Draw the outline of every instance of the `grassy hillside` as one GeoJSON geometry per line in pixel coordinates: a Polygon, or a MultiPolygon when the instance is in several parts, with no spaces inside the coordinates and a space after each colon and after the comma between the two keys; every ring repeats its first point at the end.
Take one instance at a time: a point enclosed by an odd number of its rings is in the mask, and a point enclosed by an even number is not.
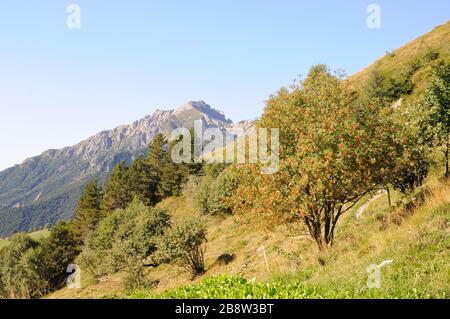
{"type": "MultiPolygon", "coordinates": [[[[173,265],[163,265],[148,270],[148,280],[160,280],[156,288],[129,293],[123,290],[121,283],[121,275],[110,276],[97,283],[91,282],[89,278],[83,278],[86,287],[79,290],[64,289],[52,294],[49,298],[97,298],[101,297],[152,298],[368,298],[450,298],[450,271],[448,264],[450,245],[450,185],[432,178],[422,187],[434,190],[423,205],[409,213],[400,208],[390,214],[386,194],[372,201],[360,219],[356,218],[357,206],[345,216],[338,230],[335,247],[327,253],[318,253],[315,244],[306,236],[297,236],[285,228],[272,233],[251,229],[234,218],[207,218],[208,236],[205,258],[208,269],[206,274],[192,282],[180,266],[173,265]],[[367,289],[367,267],[371,264],[379,264],[386,260],[393,260],[392,264],[382,268],[381,289],[367,289]],[[236,255],[236,259],[227,265],[219,265],[216,261],[219,256],[226,253],[236,255]],[[268,272],[260,246],[265,248],[270,272],[268,272]]],[[[173,209],[175,220],[194,213],[184,197],[169,199],[159,205],[173,209]]],[[[400,200],[399,194],[394,194],[394,201],[400,200]]],[[[362,200],[360,206],[371,198],[362,200]]]]}
{"type": "MultiPolygon", "coordinates": [[[[310,235],[294,232],[301,228],[284,225],[271,232],[251,227],[250,221],[234,216],[221,217],[200,216],[190,196],[171,197],[157,205],[170,211],[174,222],[193,216],[203,220],[207,227],[207,239],[205,257],[206,271],[204,275],[192,280],[178,264],[164,264],[146,269],[146,277],[155,287],[137,291],[124,291],[121,274],[111,275],[94,282],[86,273],[82,273],[83,289],[63,289],[52,294],[48,298],[250,298],[450,298],[450,270],[448,266],[450,246],[450,182],[438,179],[444,174],[439,171],[431,173],[425,184],[406,197],[393,191],[392,198],[394,205],[393,212],[389,208],[387,194],[374,198],[367,196],[343,216],[336,230],[334,247],[320,253],[310,235]],[[368,283],[368,267],[381,264],[387,261],[392,261],[381,269],[380,288],[369,288],[368,283]],[[230,264],[221,262],[222,256],[232,256],[230,264]]],[[[411,92],[401,95],[405,100],[414,99],[424,90],[428,81],[428,71],[437,60],[450,60],[450,21],[416,40],[393,52],[348,79],[349,83],[358,89],[363,88],[375,70],[385,77],[396,81],[412,83],[411,92]]]]}
{"type": "MultiPolygon", "coordinates": [[[[34,240],[39,241],[43,239],[48,237],[50,235],[50,231],[48,229],[45,229],[38,231],[27,234],[34,240]]],[[[4,246],[8,245],[8,240],[0,240],[0,248],[1,250],[4,246]]]]}
{"type": "Polygon", "coordinates": [[[369,78],[370,74],[377,70],[387,76],[396,76],[412,68],[413,74],[411,79],[414,86],[412,97],[419,95],[425,89],[427,81],[427,74],[430,68],[428,63],[422,66],[420,60],[428,57],[428,59],[432,58],[432,55],[436,54],[435,57],[445,60],[450,60],[450,20],[446,23],[436,27],[428,33],[405,45],[391,52],[387,52],[385,56],[380,58],[369,66],[349,77],[349,82],[357,89],[361,88],[369,78]],[[418,70],[414,70],[417,66],[418,70]]]}
{"type": "MultiPolygon", "coordinates": [[[[289,259],[285,258],[289,251],[275,243],[265,242],[268,251],[269,265],[275,275],[265,276],[243,272],[238,275],[229,275],[206,279],[200,284],[173,289],[160,294],[149,291],[134,292],[130,297],[135,298],[323,298],[450,298],[450,270],[448,266],[450,243],[450,186],[433,180],[429,182],[427,187],[431,187],[433,192],[424,205],[413,212],[406,213],[401,210],[390,214],[385,196],[371,204],[360,220],[355,220],[354,214],[349,214],[341,226],[334,249],[326,254],[318,255],[313,244],[306,239],[300,240],[294,250],[290,252],[298,264],[285,274],[289,259]],[[379,264],[386,260],[393,260],[392,264],[382,268],[382,280],[380,289],[369,289],[366,284],[368,276],[366,269],[372,263],[379,264]],[[257,277],[256,283],[250,282],[252,277],[257,277]],[[323,266],[316,259],[321,258],[323,266]]],[[[285,237],[288,242],[293,241],[285,237]]]]}

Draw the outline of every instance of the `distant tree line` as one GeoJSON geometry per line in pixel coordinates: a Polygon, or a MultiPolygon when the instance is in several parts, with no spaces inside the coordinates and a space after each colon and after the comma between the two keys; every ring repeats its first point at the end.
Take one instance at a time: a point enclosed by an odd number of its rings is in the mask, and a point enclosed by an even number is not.
{"type": "Polygon", "coordinates": [[[169,212],[154,208],[156,204],[167,197],[180,195],[189,175],[200,176],[203,172],[203,164],[175,164],[170,157],[171,150],[176,141],[169,142],[160,134],[150,143],[147,158],[141,156],[135,159],[129,167],[122,161],[113,170],[103,189],[95,180],[86,185],[77,205],[75,216],[70,223],[60,222],[52,229],[50,237],[38,242],[23,233],[12,236],[8,245],[0,251],[0,298],[38,298],[64,286],[68,277],[67,268],[73,262],[79,263],[96,278],[101,275],[122,271],[126,273],[126,287],[137,287],[145,284],[144,270],[145,264],[156,265],[162,261],[167,262],[180,260],[192,276],[202,273],[204,269],[201,245],[206,239],[203,225],[188,221],[184,224],[172,225],[169,212]],[[170,229],[170,238],[179,238],[173,245],[167,245],[167,240],[161,241],[165,231],[170,229]],[[164,247],[159,253],[158,259],[149,260],[159,246],[164,247]],[[193,257],[191,250],[195,251],[193,257]]]}

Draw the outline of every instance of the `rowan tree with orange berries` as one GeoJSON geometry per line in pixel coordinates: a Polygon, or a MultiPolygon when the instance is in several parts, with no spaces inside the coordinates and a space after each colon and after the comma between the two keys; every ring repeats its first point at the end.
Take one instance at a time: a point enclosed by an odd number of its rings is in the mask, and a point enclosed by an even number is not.
{"type": "Polygon", "coordinates": [[[324,250],[332,246],[337,223],[343,214],[347,212],[364,196],[380,187],[388,175],[401,149],[396,141],[393,133],[395,126],[389,120],[389,109],[375,103],[364,105],[359,103],[355,93],[348,88],[340,75],[331,73],[325,65],[317,65],[311,69],[306,79],[288,88],[283,88],[275,95],[271,97],[258,124],[259,127],[280,129],[280,168],[277,173],[270,175],[261,175],[257,165],[243,165],[238,168],[241,182],[237,193],[243,195],[236,199],[235,211],[239,213],[253,213],[271,225],[302,220],[320,250],[324,250]]]}

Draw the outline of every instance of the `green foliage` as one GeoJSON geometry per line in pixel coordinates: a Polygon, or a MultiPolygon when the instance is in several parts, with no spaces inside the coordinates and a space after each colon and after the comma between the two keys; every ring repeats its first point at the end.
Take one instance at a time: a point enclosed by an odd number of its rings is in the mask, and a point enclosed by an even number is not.
{"type": "Polygon", "coordinates": [[[88,234],[95,230],[101,218],[101,214],[100,205],[102,199],[102,195],[101,190],[98,185],[96,181],[92,181],[87,184],[82,195],[78,203],[74,219],[72,223],[73,231],[75,235],[81,243],[85,239],[88,234]]]}
{"type": "Polygon", "coordinates": [[[52,225],[61,220],[69,221],[76,207],[76,204],[79,194],[78,190],[73,190],[70,192],[60,196],[56,196],[50,199],[38,201],[36,204],[25,206],[27,207],[4,209],[0,211],[0,236],[9,236],[12,234],[25,231],[32,231],[36,229],[42,229],[45,225],[50,224],[52,225]]]}
{"type": "Polygon", "coordinates": [[[129,169],[128,174],[128,182],[130,191],[132,196],[139,199],[142,202],[147,205],[151,205],[156,203],[156,199],[154,197],[154,191],[152,174],[151,167],[147,161],[144,156],[139,156],[134,160],[129,169]]]}
{"type": "Polygon", "coordinates": [[[125,209],[132,200],[132,196],[128,179],[128,168],[125,162],[120,162],[113,170],[105,187],[104,195],[101,204],[101,209],[104,215],[105,215],[117,209],[125,209]]]}
{"type": "Polygon", "coordinates": [[[214,163],[212,164],[208,164],[204,166],[204,174],[207,175],[211,176],[214,178],[215,178],[221,174],[226,168],[230,166],[230,164],[224,163],[214,163]]]}
{"type": "Polygon", "coordinates": [[[144,260],[153,254],[156,249],[156,239],[163,234],[166,229],[171,225],[170,217],[166,211],[149,207],[136,199],[125,209],[120,209],[113,212],[100,222],[99,226],[95,232],[89,238],[79,258],[80,264],[93,274],[95,277],[120,271],[124,271],[128,274],[134,274],[132,278],[138,283],[142,280],[134,276],[141,276],[144,260]]]}
{"type": "Polygon", "coordinates": [[[210,208],[209,205],[209,198],[211,191],[211,187],[214,181],[213,177],[209,175],[204,175],[198,182],[197,186],[193,195],[195,206],[199,209],[201,213],[206,215],[211,214],[210,208]]]}
{"type": "Polygon", "coordinates": [[[175,261],[179,261],[184,268],[193,278],[204,273],[205,269],[204,262],[204,253],[202,245],[206,240],[206,230],[204,224],[196,218],[177,225],[170,229],[158,240],[157,249],[154,257],[158,262],[165,263],[175,261]]]}
{"type": "Polygon", "coordinates": [[[198,175],[202,173],[202,164],[184,163],[179,164],[174,162],[171,157],[172,147],[179,141],[174,141],[168,144],[166,139],[162,134],[158,134],[149,146],[147,159],[143,156],[137,157],[131,164],[129,169],[123,161],[115,167],[105,187],[105,193],[100,207],[105,214],[119,208],[125,208],[131,201],[134,196],[147,205],[155,205],[163,199],[172,196],[177,196],[181,194],[184,186],[188,179],[189,174],[198,175]]]}
{"type": "Polygon", "coordinates": [[[432,71],[432,75],[430,84],[425,94],[423,104],[426,110],[430,131],[434,131],[436,144],[445,144],[446,171],[444,176],[449,177],[450,175],[449,167],[450,129],[450,63],[442,61],[434,67],[432,71]]]}
{"type": "Polygon", "coordinates": [[[66,271],[68,266],[72,263],[80,252],[80,248],[78,245],[78,239],[76,234],[72,232],[72,228],[67,224],[63,222],[59,222],[54,227],[49,237],[43,240],[38,250],[37,256],[39,263],[39,273],[40,279],[46,283],[46,291],[49,292],[61,288],[64,284],[68,275],[66,271]]]}
{"type": "Polygon", "coordinates": [[[427,131],[423,129],[421,122],[423,116],[419,108],[415,105],[409,105],[396,111],[394,119],[397,123],[394,133],[400,148],[398,157],[394,159],[393,166],[390,170],[387,180],[394,188],[405,194],[412,192],[415,188],[421,186],[428,175],[432,162],[430,145],[429,144],[430,137],[427,131]]]}
{"type": "Polygon", "coordinates": [[[367,103],[376,99],[377,99],[386,103],[391,103],[399,98],[403,95],[412,93],[413,85],[411,81],[411,76],[416,69],[408,67],[408,70],[403,70],[402,72],[391,75],[382,74],[377,68],[369,75],[369,78],[362,90],[363,103],[367,103]]]}
{"type": "Polygon", "coordinates": [[[23,299],[36,298],[42,296],[46,290],[46,286],[39,276],[39,261],[37,253],[38,246],[38,242],[34,241],[24,234],[17,234],[12,237],[8,246],[4,247],[0,252],[0,275],[1,281],[0,285],[2,288],[4,298],[23,299]]]}
{"type": "Polygon", "coordinates": [[[232,205],[231,201],[232,197],[236,195],[236,190],[238,186],[238,178],[233,174],[231,169],[220,172],[210,172],[205,176],[201,180],[197,187],[194,197],[196,205],[203,214],[212,215],[224,215],[232,213],[232,205]]]}
{"type": "Polygon", "coordinates": [[[158,202],[162,199],[158,191],[158,188],[161,181],[162,170],[162,166],[167,156],[167,148],[166,150],[167,141],[163,134],[158,134],[149,145],[147,160],[149,166],[151,183],[150,184],[150,190],[151,195],[150,202],[154,204],[158,202]]]}
{"type": "Polygon", "coordinates": [[[188,131],[190,132],[191,142],[191,163],[185,164],[187,167],[189,174],[190,175],[199,176],[203,174],[204,172],[204,164],[202,163],[197,163],[196,164],[195,159],[199,157],[200,154],[195,154],[195,136],[194,129],[192,128],[188,131]]]}
{"type": "Polygon", "coordinates": [[[360,104],[339,77],[332,75],[323,65],[312,69],[305,81],[291,91],[284,89],[269,100],[264,113],[258,125],[264,128],[280,128],[280,169],[275,175],[260,175],[258,165],[245,165],[239,168],[241,181],[237,194],[247,194],[244,200],[239,195],[235,196],[235,210],[243,214],[253,213],[272,227],[280,223],[302,220],[321,250],[333,244],[335,226],[341,216],[366,194],[385,181],[388,171],[398,154],[393,132],[395,126],[389,119],[389,111],[381,105],[373,103],[366,105],[360,104]]]}
{"type": "MultiPolygon", "coordinates": [[[[290,299],[295,298],[387,298],[391,299],[404,298],[439,298],[448,299],[450,295],[448,283],[448,247],[450,240],[446,229],[450,221],[449,211],[450,205],[447,200],[448,188],[441,199],[442,203],[429,201],[426,208],[417,212],[402,226],[391,227],[387,230],[381,230],[379,216],[372,214],[359,223],[354,223],[354,218],[348,218],[340,236],[346,237],[346,242],[327,254],[327,265],[321,266],[316,261],[300,263],[296,274],[278,274],[265,281],[251,281],[242,277],[228,274],[215,277],[210,277],[191,285],[185,285],[159,293],[149,290],[137,290],[126,297],[133,298],[190,298],[194,299],[235,298],[240,299],[255,298],[259,299],[282,298],[290,299]],[[382,281],[380,289],[369,289],[367,285],[368,275],[367,266],[373,263],[378,263],[391,258],[394,263],[382,269],[382,281]]],[[[374,212],[382,211],[387,216],[391,215],[385,204],[385,200],[381,197],[374,212]]],[[[311,252],[302,248],[300,254],[305,257],[311,252]]]]}
{"type": "Polygon", "coordinates": [[[63,222],[56,224],[49,237],[44,239],[40,243],[30,238],[30,236],[23,234],[14,235],[7,246],[0,251],[0,297],[9,298],[38,298],[50,292],[62,287],[67,277],[66,269],[69,264],[73,262],[79,251],[78,243],[69,226],[63,222]]]}
{"type": "Polygon", "coordinates": [[[171,141],[168,145],[168,149],[161,168],[161,178],[160,183],[158,186],[158,191],[161,198],[166,198],[172,196],[177,196],[181,194],[186,183],[187,183],[189,176],[201,176],[203,173],[203,163],[196,163],[194,159],[199,155],[195,154],[195,145],[194,132],[191,128],[190,133],[191,140],[190,141],[191,152],[190,157],[191,161],[188,163],[175,163],[172,158],[173,150],[176,144],[182,142],[184,136],[180,136],[177,140],[171,141]]]}
{"type": "Polygon", "coordinates": [[[163,134],[158,134],[152,141],[149,146],[148,155],[148,162],[150,166],[151,164],[152,169],[156,169],[160,167],[163,163],[165,159],[167,151],[166,148],[167,141],[163,134]]]}
{"type": "Polygon", "coordinates": [[[361,91],[363,103],[367,103],[376,99],[384,102],[388,104],[398,99],[402,96],[411,94],[415,88],[412,80],[417,71],[435,61],[439,56],[439,52],[429,47],[424,53],[419,53],[397,72],[382,72],[377,64],[375,69],[370,74],[361,91]]]}
{"type": "Polygon", "coordinates": [[[317,287],[308,287],[300,283],[288,283],[281,281],[276,281],[268,283],[253,283],[244,278],[237,276],[223,275],[206,279],[198,284],[189,286],[182,286],[178,288],[170,290],[160,294],[148,293],[144,291],[136,291],[129,297],[139,299],[139,298],[172,299],[297,299],[316,298],[318,299],[325,298],[325,292],[321,289],[317,287]]]}
{"type": "Polygon", "coordinates": [[[181,194],[183,186],[187,182],[190,170],[190,164],[180,163],[176,163],[171,159],[172,150],[176,143],[181,139],[170,142],[168,147],[168,151],[165,158],[161,168],[161,178],[160,182],[158,186],[158,192],[161,198],[166,198],[172,196],[177,196],[181,194]]]}
{"type": "Polygon", "coordinates": [[[232,207],[231,198],[236,196],[236,192],[239,182],[237,177],[233,174],[232,170],[226,170],[221,173],[214,181],[211,186],[211,195],[208,201],[209,211],[211,214],[215,215],[232,214],[232,207]]]}

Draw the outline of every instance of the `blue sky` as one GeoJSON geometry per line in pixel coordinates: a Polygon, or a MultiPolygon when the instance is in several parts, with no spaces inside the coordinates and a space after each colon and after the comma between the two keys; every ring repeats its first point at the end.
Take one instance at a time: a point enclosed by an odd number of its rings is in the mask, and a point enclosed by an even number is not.
{"type": "Polygon", "coordinates": [[[222,110],[234,121],[256,117],[261,115],[266,98],[282,86],[289,85],[298,75],[305,74],[312,64],[326,63],[333,68],[342,68],[351,74],[366,66],[385,53],[400,46],[450,19],[450,0],[411,1],[401,0],[304,1],[272,0],[223,1],[215,0],[165,1],[85,0],[2,0],[0,4],[0,139],[0,170],[13,165],[50,148],[57,148],[73,144],[99,131],[133,121],[160,108],[173,108],[191,100],[201,99],[222,110]],[[375,3],[381,7],[381,29],[370,29],[366,27],[367,5],[375,3]],[[66,24],[67,14],[66,9],[73,2],[81,7],[81,29],[69,29],[66,24]]]}

